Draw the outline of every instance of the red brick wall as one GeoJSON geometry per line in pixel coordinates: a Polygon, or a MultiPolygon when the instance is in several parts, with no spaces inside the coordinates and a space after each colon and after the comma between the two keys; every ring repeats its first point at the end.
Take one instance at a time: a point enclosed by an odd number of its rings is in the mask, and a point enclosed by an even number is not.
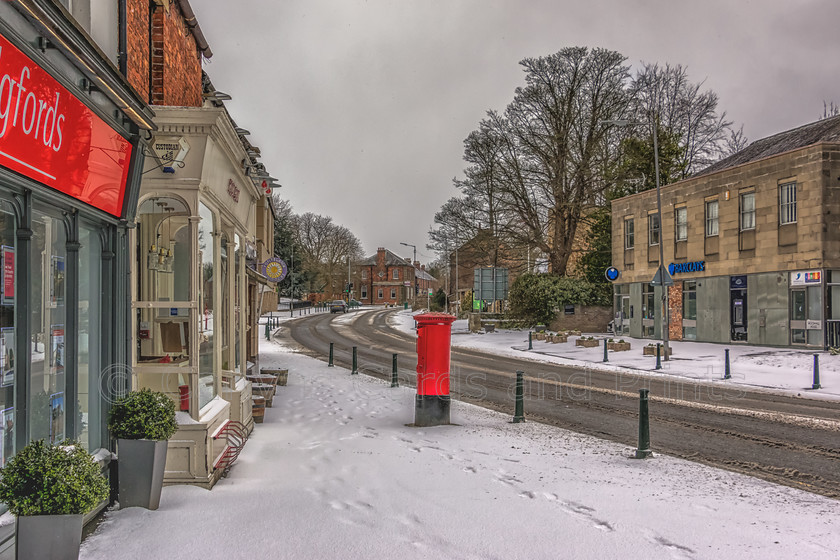
{"type": "Polygon", "coordinates": [[[149,52],[149,0],[128,0],[127,5],[126,23],[127,33],[126,41],[127,51],[127,79],[144,100],[149,100],[149,63],[150,59],[149,52]]]}
{"type": "Polygon", "coordinates": [[[194,38],[186,26],[180,10],[176,3],[170,3],[168,9],[154,3],[151,13],[149,0],[129,0],[127,15],[128,80],[137,91],[153,105],[198,107],[202,105],[202,78],[201,57],[194,38]],[[151,31],[151,50],[150,45],[150,27],[151,31]]]}

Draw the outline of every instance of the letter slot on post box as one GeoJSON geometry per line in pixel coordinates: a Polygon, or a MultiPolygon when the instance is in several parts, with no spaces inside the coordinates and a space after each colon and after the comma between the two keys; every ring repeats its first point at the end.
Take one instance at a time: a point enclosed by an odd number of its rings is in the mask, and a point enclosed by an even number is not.
{"type": "Polygon", "coordinates": [[[415,426],[422,427],[450,424],[450,405],[449,384],[451,325],[456,317],[441,313],[426,313],[415,316],[417,327],[417,393],[415,403],[415,426]]]}

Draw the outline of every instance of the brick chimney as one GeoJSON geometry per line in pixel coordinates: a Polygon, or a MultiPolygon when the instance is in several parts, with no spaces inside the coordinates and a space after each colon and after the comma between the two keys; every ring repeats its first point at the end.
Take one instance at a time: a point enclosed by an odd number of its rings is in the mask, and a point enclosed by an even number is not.
{"type": "Polygon", "coordinates": [[[379,247],[377,250],[377,254],[376,258],[377,268],[384,269],[385,265],[385,248],[379,247]]]}

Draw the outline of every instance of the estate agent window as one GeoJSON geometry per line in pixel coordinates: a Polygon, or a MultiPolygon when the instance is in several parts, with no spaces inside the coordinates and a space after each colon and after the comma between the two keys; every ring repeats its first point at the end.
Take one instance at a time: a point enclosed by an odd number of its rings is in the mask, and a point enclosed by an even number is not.
{"type": "Polygon", "coordinates": [[[652,214],[648,216],[649,224],[649,245],[658,245],[660,241],[660,229],[659,216],[656,214],[652,214]]]}
{"type": "Polygon", "coordinates": [[[741,194],[740,207],[740,227],[741,231],[751,230],[755,230],[755,193],[753,192],[741,194]]]}
{"type": "Polygon", "coordinates": [[[797,220],[796,195],[796,182],[781,184],[779,190],[780,212],[780,225],[795,223],[797,220]]]}
{"type": "Polygon", "coordinates": [[[634,245],[634,221],[631,217],[630,219],[625,219],[624,225],[625,249],[633,249],[634,245]]]}
{"type": "Polygon", "coordinates": [[[675,237],[676,241],[687,241],[687,208],[683,206],[675,210],[675,237]]]}
{"type": "Polygon", "coordinates": [[[719,232],[719,223],[718,219],[719,213],[719,204],[717,200],[713,200],[705,202],[705,231],[706,237],[717,236],[719,232]]]}

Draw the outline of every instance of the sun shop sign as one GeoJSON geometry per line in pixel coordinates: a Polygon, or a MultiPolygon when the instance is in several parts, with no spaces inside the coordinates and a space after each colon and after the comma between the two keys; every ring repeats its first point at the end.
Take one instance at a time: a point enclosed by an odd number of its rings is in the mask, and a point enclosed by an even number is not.
{"type": "Polygon", "coordinates": [[[53,78],[7,40],[0,35],[0,165],[23,175],[115,216],[121,216],[132,148],[129,142],[70,93],[53,78]]]}

